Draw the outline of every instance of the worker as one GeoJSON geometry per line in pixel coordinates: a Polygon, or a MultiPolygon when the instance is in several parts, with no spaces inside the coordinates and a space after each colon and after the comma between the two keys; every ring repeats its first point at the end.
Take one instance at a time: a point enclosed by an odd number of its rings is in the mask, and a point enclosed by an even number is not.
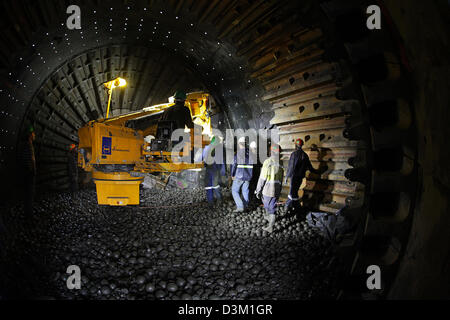
{"type": "Polygon", "coordinates": [[[290,188],[288,199],[285,204],[285,209],[288,210],[293,207],[298,205],[298,191],[301,185],[306,172],[308,170],[314,173],[320,174],[321,170],[317,170],[312,167],[310,160],[307,154],[302,149],[304,143],[302,139],[298,138],[295,142],[295,151],[291,153],[287,172],[284,183],[286,183],[289,178],[291,179],[290,188]]]}
{"type": "Polygon", "coordinates": [[[250,180],[252,179],[253,169],[252,159],[250,159],[249,153],[246,147],[245,142],[245,137],[240,137],[238,140],[238,150],[234,158],[233,163],[231,167],[231,175],[233,180],[232,189],[232,195],[236,205],[236,209],[233,211],[234,213],[243,212],[246,210],[249,203],[249,188],[250,180]],[[241,198],[240,194],[242,189],[243,201],[241,198]]]}
{"type": "Polygon", "coordinates": [[[211,139],[210,144],[204,148],[202,156],[206,168],[205,177],[205,185],[206,195],[209,207],[212,209],[214,208],[214,203],[220,203],[222,200],[222,196],[219,181],[221,176],[225,176],[225,166],[223,163],[219,163],[214,159],[215,155],[215,149],[220,148],[220,143],[219,139],[214,136],[211,139]]]}
{"type": "Polygon", "coordinates": [[[25,217],[33,217],[33,204],[35,188],[36,172],[36,165],[34,149],[33,143],[35,140],[35,133],[34,129],[31,125],[27,131],[26,135],[25,135],[20,147],[20,157],[19,162],[22,172],[23,182],[23,186],[24,208],[25,217]]]}
{"type": "Polygon", "coordinates": [[[191,129],[195,127],[194,126],[189,108],[185,106],[186,94],[185,92],[178,90],[173,96],[175,100],[175,105],[165,110],[160,120],[163,121],[171,121],[175,122],[175,129],[183,129],[186,127],[191,129]]]}
{"type": "Polygon", "coordinates": [[[73,194],[78,191],[78,155],[77,148],[75,144],[71,144],[69,147],[69,151],[67,157],[67,169],[69,178],[70,188],[71,193],[73,194]]]}
{"type": "Polygon", "coordinates": [[[262,200],[266,211],[268,215],[267,219],[268,221],[268,226],[263,228],[264,231],[272,233],[275,220],[275,215],[277,206],[277,202],[282,190],[282,182],[284,170],[279,156],[281,151],[279,145],[273,144],[270,149],[271,151],[271,156],[267,159],[264,162],[255,192],[257,198],[262,200]]]}

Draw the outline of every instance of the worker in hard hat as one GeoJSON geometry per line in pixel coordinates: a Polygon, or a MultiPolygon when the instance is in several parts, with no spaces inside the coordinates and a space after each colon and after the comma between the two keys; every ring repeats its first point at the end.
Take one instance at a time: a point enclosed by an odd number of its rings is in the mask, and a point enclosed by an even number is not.
{"type": "Polygon", "coordinates": [[[233,180],[232,189],[232,194],[234,201],[236,205],[236,209],[232,212],[238,213],[239,212],[243,212],[247,209],[249,202],[249,185],[252,178],[253,172],[253,159],[250,158],[249,151],[246,147],[245,141],[245,137],[240,137],[238,140],[238,150],[234,158],[233,163],[231,167],[231,176],[233,180]],[[242,199],[241,199],[241,191],[242,193],[242,199]]]}
{"type": "Polygon", "coordinates": [[[205,176],[205,184],[206,196],[210,209],[214,208],[214,204],[222,202],[222,196],[220,188],[220,176],[225,176],[226,172],[225,165],[222,160],[220,164],[215,157],[215,150],[222,147],[219,138],[213,136],[211,139],[210,144],[204,148],[202,155],[203,160],[205,164],[206,169],[205,176]]]}
{"type": "Polygon", "coordinates": [[[195,127],[194,126],[189,108],[185,106],[186,93],[180,90],[175,92],[174,96],[175,105],[165,110],[160,120],[163,121],[171,121],[175,122],[175,129],[183,129],[186,127],[191,129],[195,127]]]}
{"type": "Polygon", "coordinates": [[[278,200],[282,190],[282,182],[284,170],[281,162],[280,155],[281,149],[279,145],[273,144],[270,149],[271,151],[271,156],[264,161],[255,193],[257,198],[262,200],[266,211],[268,215],[266,218],[268,221],[268,226],[263,228],[264,231],[272,233],[275,220],[275,216],[278,200]]]}
{"type": "Polygon", "coordinates": [[[78,155],[77,146],[74,144],[70,144],[69,149],[69,151],[67,157],[67,173],[68,171],[70,190],[72,194],[73,194],[78,191],[78,155]]]}
{"type": "Polygon", "coordinates": [[[295,140],[295,151],[291,153],[287,173],[284,181],[286,184],[288,179],[291,179],[290,188],[288,199],[285,204],[285,209],[288,210],[293,207],[299,205],[299,199],[298,192],[301,185],[306,172],[308,170],[314,173],[319,174],[324,171],[314,169],[311,164],[309,157],[302,148],[304,144],[303,140],[299,138],[295,140]]]}
{"type": "Polygon", "coordinates": [[[33,205],[35,189],[36,171],[36,164],[34,148],[35,134],[34,128],[31,125],[27,130],[21,143],[20,147],[19,160],[19,164],[21,168],[23,185],[24,211],[26,217],[31,217],[33,214],[33,205]]]}

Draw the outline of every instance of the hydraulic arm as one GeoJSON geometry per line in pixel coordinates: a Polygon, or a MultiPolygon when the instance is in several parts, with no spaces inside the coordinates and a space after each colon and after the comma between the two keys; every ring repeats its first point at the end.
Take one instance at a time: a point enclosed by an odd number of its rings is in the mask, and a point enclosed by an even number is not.
{"type": "MultiPolygon", "coordinates": [[[[91,172],[96,186],[98,203],[108,205],[139,205],[139,186],[144,177],[145,173],[156,172],[177,172],[188,169],[195,169],[203,167],[203,162],[177,162],[172,160],[172,142],[170,138],[170,132],[162,137],[158,135],[158,117],[164,110],[175,105],[169,98],[169,103],[151,106],[138,111],[110,118],[95,120],[91,121],[79,130],[79,152],[78,159],[79,165],[86,171],[91,172]],[[141,129],[135,129],[137,123],[140,124],[141,129]]],[[[189,154],[179,152],[176,156],[183,157],[190,156],[195,148],[202,148],[210,140],[202,137],[211,134],[210,103],[210,95],[201,91],[187,94],[185,105],[189,108],[193,122],[198,126],[197,132],[201,133],[202,139],[194,139],[194,130],[190,130],[190,139],[181,142],[188,144],[184,150],[189,150],[189,154]]],[[[174,128],[162,128],[168,130],[174,128]]]]}

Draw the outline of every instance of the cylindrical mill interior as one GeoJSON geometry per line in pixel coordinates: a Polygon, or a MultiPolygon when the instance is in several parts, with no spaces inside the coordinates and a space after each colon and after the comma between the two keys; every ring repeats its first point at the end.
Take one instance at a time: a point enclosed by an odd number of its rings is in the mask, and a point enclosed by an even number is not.
{"type": "MultiPolygon", "coordinates": [[[[49,297],[68,299],[273,299],[433,298],[448,296],[449,276],[445,267],[450,246],[448,204],[450,183],[448,149],[448,5],[440,2],[376,1],[381,8],[382,28],[374,31],[366,26],[368,1],[221,0],[118,1],[34,1],[29,3],[9,0],[1,2],[0,61],[0,172],[4,187],[1,193],[1,297],[49,297]],[[126,79],[127,87],[112,91],[110,116],[116,116],[166,102],[177,90],[209,92],[216,106],[211,125],[218,129],[279,129],[282,165],[286,168],[296,140],[300,138],[314,168],[327,167],[321,174],[307,173],[299,192],[304,207],[313,212],[336,213],[345,206],[354,226],[338,245],[332,245],[306,222],[304,215],[287,213],[279,205],[274,233],[269,234],[261,229],[266,223],[260,201],[252,197],[252,211],[233,214],[234,204],[228,189],[223,190],[225,201],[213,211],[207,207],[204,190],[196,173],[174,174],[170,181],[155,181],[151,189],[140,187],[141,206],[114,207],[97,205],[95,188],[87,176],[82,190],[73,195],[68,190],[67,146],[78,143],[78,130],[90,121],[105,118],[108,93],[102,84],[118,77],[126,79]],[[31,125],[35,129],[36,189],[33,218],[23,220],[21,167],[18,161],[21,139],[31,125]],[[369,265],[378,265],[383,271],[383,290],[371,291],[364,285],[369,265]],[[66,285],[68,265],[78,265],[83,273],[81,290],[68,290],[66,285]],[[81,29],[68,29],[69,5],[79,5],[81,29]]],[[[281,199],[286,199],[290,184],[284,184],[281,199]]]]}

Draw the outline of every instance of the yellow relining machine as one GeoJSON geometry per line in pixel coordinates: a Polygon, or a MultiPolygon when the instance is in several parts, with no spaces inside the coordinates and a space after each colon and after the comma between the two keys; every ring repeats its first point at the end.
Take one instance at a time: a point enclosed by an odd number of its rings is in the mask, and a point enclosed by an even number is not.
{"type": "MultiPolygon", "coordinates": [[[[139,205],[139,186],[143,180],[145,173],[156,172],[177,172],[188,169],[203,168],[203,163],[195,163],[173,162],[171,158],[171,149],[172,143],[168,141],[165,149],[157,148],[155,143],[147,140],[157,137],[158,122],[147,121],[147,123],[153,123],[146,126],[146,119],[152,119],[166,109],[172,107],[176,103],[171,102],[145,108],[140,111],[121,115],[115,117],[91,121],[78,130],[79,140],[79,146],[78,163],[85,171],[92,172],[92,176],[96,185],[98,204],[116,206],[139,205]],[[145,124],[143,129],[134,129],[132,123],[138,121],[145,124]]],[[[191,140],[184,143],[190,144],[189,149],[200,148],[209,143],[209,137],[211,133],[210,104],[210,95],[201,91],[187,94],[185,105],[190,109],[192,119],[195,124],[202,128],[201,139],[194,139],[194,130],[190,130],[191,140]]],[[[179,157],[186,156],[183,152],[178,152],[179,157]]]]}

